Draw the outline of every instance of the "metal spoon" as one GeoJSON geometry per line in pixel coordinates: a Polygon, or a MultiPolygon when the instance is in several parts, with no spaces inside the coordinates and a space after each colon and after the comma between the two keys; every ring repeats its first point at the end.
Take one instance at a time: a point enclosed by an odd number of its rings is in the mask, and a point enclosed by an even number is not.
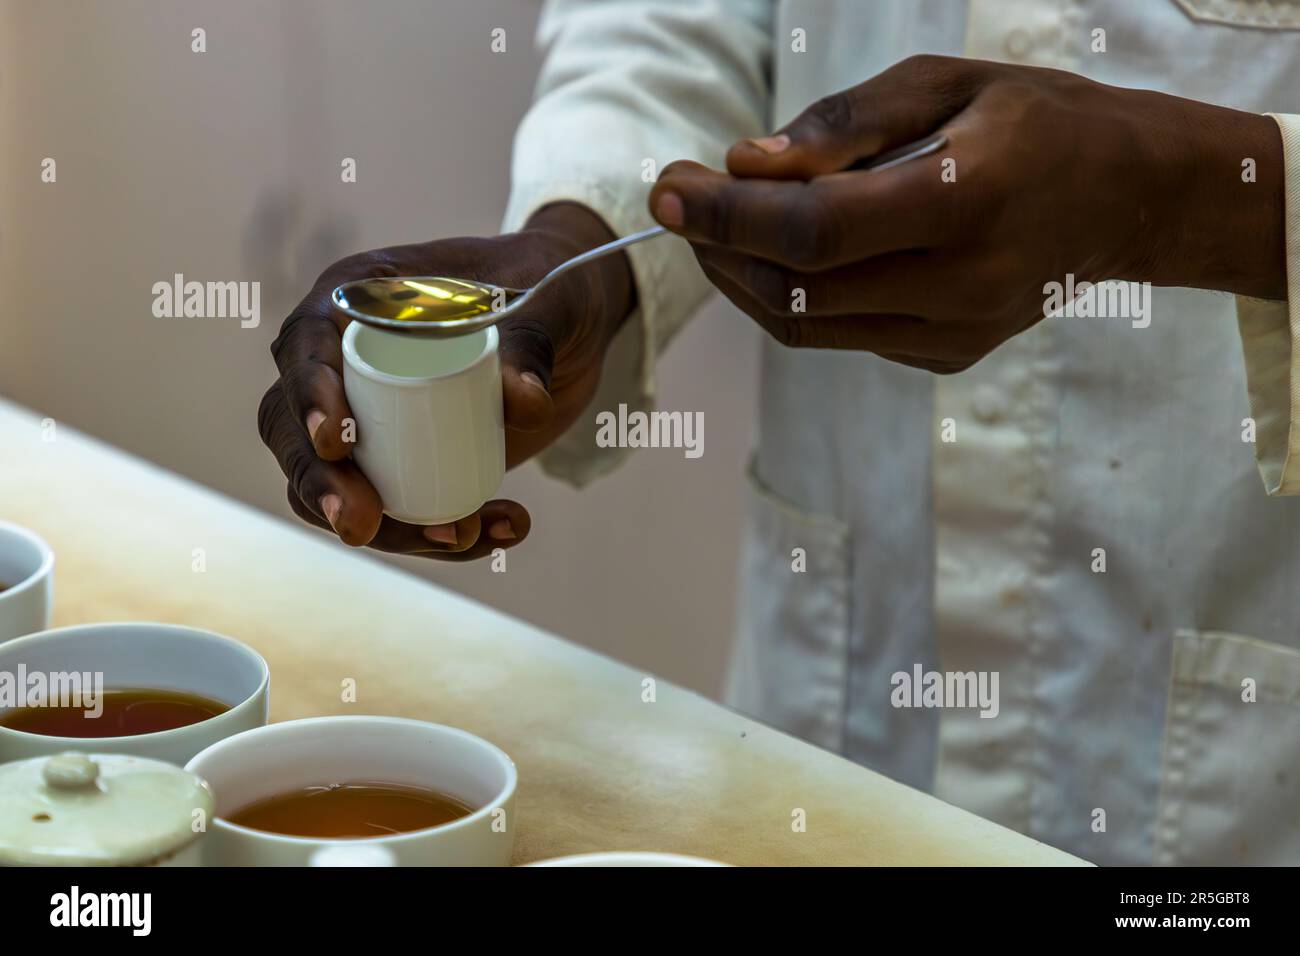
{"type": "Polygon", "coordinates": [[[356,280],[342,284],[332,292],[334,306],[349,316],[368,325],[395,332],[432,337],[450,337],[473,333],[496,323],[522,306],[526,301],[559,276],[571,269],[631,245],[665,233],[665,227],[656,226],[589,250],[558,265],[530,288],[521,290],[472,280],[443,277],[379,277],[356,280]]]}
{"type": "MultiPolygon", "coordinates": [[[[344,283],[332,292],[332,302],[341,312],[367,325],[394,332],[429,337],[450,337],[470,334],[495,324],[524,305],[536,293],[569,270],[629,246],[667,233],[664,227],[656,226],[593,248],[558,265],[528,289],[515,289],[474,280],[433,276],[365,278],[344,283]]],[[[883,170],[943,148],[947,141],[943,134],[937,134],[849,167],[855,170],[883,170]]]]}

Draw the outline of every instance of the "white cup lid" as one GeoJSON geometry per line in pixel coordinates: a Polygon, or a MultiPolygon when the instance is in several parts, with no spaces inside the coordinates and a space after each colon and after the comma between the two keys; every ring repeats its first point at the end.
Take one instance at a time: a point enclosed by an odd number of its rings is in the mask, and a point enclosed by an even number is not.
{"type": "Polygon", "coordinates": [[[162,761],[122,755],[67,753],[51,757],[39,757],[0,765],[0,865],[89,866],[142,865],[161,860],[185,847],[207,829],[213,813],[213,796],[206,783],[187,771],[162,761]]]}

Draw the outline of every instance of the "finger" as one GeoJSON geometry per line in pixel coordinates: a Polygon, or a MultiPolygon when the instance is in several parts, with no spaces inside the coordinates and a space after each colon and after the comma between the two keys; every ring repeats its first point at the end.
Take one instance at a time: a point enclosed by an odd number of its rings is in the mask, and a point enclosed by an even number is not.
{"type": "Polygon", "coordinates": [[[670,164],[651,191],[651,208],[668,229],[693,241],[720,245],[805,271],[820,271],[893,251],[940,246],[950,241],[963,213],[956,203],[967,194],[943,190],[938,156],[925,157],[884,172],[856,172],[828,175],[809,183],[740,179],[691,164],[670,164]],[[677,216],[676,223],[661,216],[666,207],[677,216]]]}
{"type": "Polygon", "coordinates": [[[371,547],[388,552],[452,561],[471,561],[488,556],[496,549],[510,549],[522,542],[531,530],[530,514],[519,503],[502,499],[488,501],[474,514],[449,525],[433,530],[403,523],[386,517],[371,547]],[[456,543],[448,543],[444,531],[454,529],[456,543]]]}
{"type": "MultiPolygon", "coordinates": [[[[344,428],[353,418],[344,393],[340,326],[334,320],[328,300],[320,301],[319,291],[313,291],[285,322],[270,349],[279,369],[288,413],[308,434],[318,456],[324,460],[335,461],[348,457],[352,445],[344,440],[344,428]]],[[[355,441],[355,433],[349,435],[355,441]]]]}
{"type": "MultiPolygon", "coordinates": [[[[540,314],[533,306],[527,306],[530,312],[504,320],[499,328],[503,387],[504,416],[506,427],[526,432],[537,432],[546,428],[554,418],[555,408],[549,389],[553,371],[555,350],[550,326],[545,312],[540,314]]],[[[565,308],[561,302],[548,301],[551,310],[565,308]]]]}
{"type": "Polygon", "coordinates": [[[289,506],[300,519],[307,523],[333,534],[333,529],[327,520],[316,511],[307,507],[302,501],[292,483],[287,483],[286,488],[286,496],[289,506]]]}
{"type": "Polygon", "coordinates": [[[819,99],[773,136],[741,141],[731,146],[726,159],[728,172],[743,177],[804,180],[846,169],[860,161],[920,139],[933,132],[965,108],[997,69],[996,65],[960,58],[921,56],[909,58],[861,84],[819,99]]]}
{"type": "MultiPolygon", "coordinates": [[[[395,554],[431,554],[454,553],[470,547],[477,541],[481,527],[480,517],[477,513],[454,523],[425,527],[402,523],[386,515],[382,517],[377,532],[367,545],[373,549],[395,554]]],[[[304,503],[292,485],[288,485],[287,496],[291,508],[301,519],[327,531],[334,531],[328,520],[304,503]]]]}
{"type": "MultiPolygon", "coordinates": [[[[383,516],[376,534],[369,543],[369,547],[389,553],[408,554],[426,554],[453,553],[471,546],[478,539],[481,523],[477,514],[455,523],[424,528],[399,522],[388,516],[383,516]]],[[[328,521],[306,505],[291,485],[287,488],[290,508],[303,520],[327,531],[334,531],[328,521]]]]}
{"type": "Polygon", "coordinates": [[[954,362],[890,352],[878,352],[879,357],[895,363],[942,375],[949,375],[965,370],[973,365],[974,361],[964,361],[954,362]]]}
{"type": "Polygon", "coordinates": [[[991,283],[980,284],[978,266],[954,255],[915,252],[886,255],[826,273],[802,274],[719,247],[698,246],[695,255],[716,286],[720,277],[733,289],[743,290],[753,308],[764,309],[778,329],[787,316],[796,323],[793,329],[776,335],[821,347],[864,348],[888,358],[939,372],[957,371],[968,367],[991,350],[989,324],[980,320],[982,308],[1005,307],[1005,301],[990,292],[991,283]],[[887,315],[904,318],[896,339],[887,315]],[[904,361],[900,355],[908,355],[917,361],[904,361]]]}
{"type": "Polygon", "coordinates": [[[349,458],[334,463],[319,458],[305,428],[290,414],[283,390],[277,381],[265,395],[259,408],[259,431],[264,442],[274,455],[295,494],[307,509],[326,521],[344,542],[355,547],[368,544],[377,533],[382,515],[382,507],[378,494],[349,458]]]}
{"type": "Polygon", "coordinates": [[[473,518],[481,530],[475,534],[472,541],[462,540],[460,549],[452,551],[413,552],[419,556],[459,562],[478,560],[489,556],[498,549],[508,550],[523,542],[531,530],[531,519],[526,509],[519,503],[503,499],[497,499],[485,503],[473,518]]]}
{"type": "MultiPolygon", "coordinates": [[[[528,512],[517,502],[500,499],[487,502],[476,513],[451,524],[428,528],[404,523],[385,515],[369,547],[383,552],[452,561],[471,561],[491,555],[498,548],[508,550],[520,544],[530,532],[531,522],[528,512]]],[[[305,521],[327,531],[333,531],[328,521],[303,503],[290,485],[287,496],[292,510],[305,521]]]]}
{"type": "Polygon", "coordinates": [[[805,273],[724,247],[696,245],[696,258],[744,287],[772,311],[796,311],[813,316],[832,316],[868,313],[900,313],[931,318],[951,314],[950,291],[959,284],[949,278],[955,271],[947,256],[919,250],[890,253],[823,272],[805,273]]]}
{"type": "Polygon", "coordinates": [[[910,315],[866,314],[840,316],[816,316],[772,309],[749,289],[712,265],[701,260],[701,266],[710,280],[720,291],[781,344],[793,348],[825,348],[914,355],[921,352],[931,331],[924,320],[910,315]]]}
{"type": "Polygon", "coordinates": [[[410,524],[385,516],[375,537],[370,543],[371,548],[390,553],[430,556],[454,554],[466,551],[477,543],[482,533],[482,521],[479,511],[454,522],[428,526],[410,524]]]}

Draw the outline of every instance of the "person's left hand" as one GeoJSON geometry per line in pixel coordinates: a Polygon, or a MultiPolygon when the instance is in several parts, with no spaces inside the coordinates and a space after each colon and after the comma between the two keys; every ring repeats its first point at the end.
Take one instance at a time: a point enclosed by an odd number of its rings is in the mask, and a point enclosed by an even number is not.
{"type": "Polygon", "coordinates": [[[726,295],[785,345],[858,349],[937,372],[961,371],[1044,317],[1045,284],[1113,279],[1214,289],[1269,298],[1285,298],[1282,147],[1273,119],[1146,91],[1109,87],[1063,71],[919,55],[858,86],[818,101],[775,136],[736,143],[727,154],[727,174],[687,161],[666,166],[649,199],[657,221],[690,240],[705,274],[726,295]],[[947,135],[945,149],[879,172],[850,169],[855,163],[940,131],[947,135]],[[1253,160],[1258,181],[1243,182],[1243,162],[1253,160]]]}

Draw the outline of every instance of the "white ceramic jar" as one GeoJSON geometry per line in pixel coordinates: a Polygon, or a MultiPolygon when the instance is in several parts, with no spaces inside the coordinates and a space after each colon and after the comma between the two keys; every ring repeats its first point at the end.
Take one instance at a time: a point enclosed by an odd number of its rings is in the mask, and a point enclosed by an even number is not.
{"type": "Polygon", "coordinates": [[[489,328],[470,335],[447,339],[426,339],[395,334],[353,322],[343,335],[343,376],[346,396],[356,422],[355,461],[379,494],[386,514],[404,522],[421,525],[450,523],[473,513],[498,490],[505,470],[505,452],[502,381],[496,328],[489,328]]]}

